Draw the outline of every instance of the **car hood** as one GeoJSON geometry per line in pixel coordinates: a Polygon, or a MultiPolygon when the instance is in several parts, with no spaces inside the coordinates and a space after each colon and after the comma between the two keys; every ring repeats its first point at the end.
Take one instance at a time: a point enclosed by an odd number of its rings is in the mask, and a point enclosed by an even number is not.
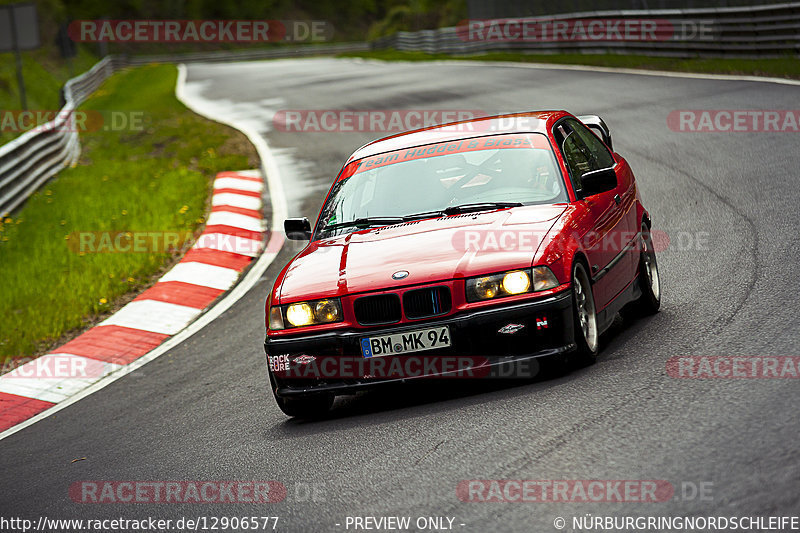
{"type": "Polygon", "coordinates": [[[465,214],[413,222],[360,231],[311,243],[285,269],[279,296],[282,303],[304,299],[319,298],[433,282],[531,266],[540,242],[566,208],[566,203],[543,206],[527,206],[491,212],[465,214]],[[408,276],[398,281],[391,276],[399,271],[408,271],[408,276]]]}

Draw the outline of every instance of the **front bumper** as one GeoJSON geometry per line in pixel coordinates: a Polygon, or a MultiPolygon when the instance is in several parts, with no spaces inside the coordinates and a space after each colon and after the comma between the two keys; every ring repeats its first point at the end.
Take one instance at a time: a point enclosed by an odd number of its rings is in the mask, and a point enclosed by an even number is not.
{"type": "Polygon", "coordinates": [[[265,339],[265,350],[275,394],[281,397],[291,397],[315,392],[352,393],[372,386],[418,378],[445,377],[466,378],[534,375],[538,370],[538,363],[518,366],[509,375],[508,366],[574,350],[571,291],[565,291],[547,298],[497,306],[436,319],[373,329],[341,331],[308,335],[265,339]],[[365,359],[361,351],[361,338],[401,333],[447,325],[452,344],[445,348],[365,359]],[[504,333],[499,330],[510,325],[504,333]]]}

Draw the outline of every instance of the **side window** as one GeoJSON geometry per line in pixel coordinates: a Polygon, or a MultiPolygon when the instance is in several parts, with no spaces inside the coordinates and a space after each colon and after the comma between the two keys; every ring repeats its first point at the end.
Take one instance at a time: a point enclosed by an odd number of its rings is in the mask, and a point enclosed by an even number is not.
{"type": "Polygon", "coordinates": [[[598,139],[596,135],[583,125],[573,120],[567,120],[572,131],[579,136],[589,150],[591,170],[596,170],[613,167],[615,163],[612,155],[602,142],[598,139]]]}
{"type": "Polygon", "coordinates": [[[588,148],[580,137],[572,130],[568,128],[559,127],[559,134],[558,139],[561,144],[562,153],[570,172],[574,188],[579,191],[582,188],[581,179],[584,174],[592,170],[592,157],[588,148]]]}

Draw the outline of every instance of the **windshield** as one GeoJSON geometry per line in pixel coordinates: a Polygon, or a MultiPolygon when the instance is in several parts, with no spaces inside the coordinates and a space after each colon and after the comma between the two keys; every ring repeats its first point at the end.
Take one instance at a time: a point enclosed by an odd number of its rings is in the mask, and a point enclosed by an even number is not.
{"type": "Polygon", "coordinates": [[[531,133],[491,136],[440,143],[390,152],[354,161],[345,167],[322,210],[317,227],[318,236],[328,236],[374,225],[383,225],[401,221],[405,217],[426,213],[433,217],[451,207],[486,203],[485,210],[497,203],[497,207],[509,207],[501,204],[547,204],[567,201],[567,194],[550,145],[544,134],[531,133]]]}

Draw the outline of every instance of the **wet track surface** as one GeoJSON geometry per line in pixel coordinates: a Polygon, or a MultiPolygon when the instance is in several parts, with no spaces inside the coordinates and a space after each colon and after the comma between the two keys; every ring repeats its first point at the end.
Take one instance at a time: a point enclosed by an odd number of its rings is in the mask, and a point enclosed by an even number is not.
{"type": "Polygon", "coordinates": [[[411,386],[338,399],[330,418],[315,422],[289,420],[277,409],[268,387],[263,350],[265,297],[277,273],[299,248],[288,244],[259,284],[221,317],[175,349],[93,395],[0,442],[0,486],[4,516],[78,518],[278,515],[282,531],[344,531],[346,516],[450,516],[457,531],[554,531],[553,518],[583,515],[787,515],[800,513],[799,381],[790,379],[732,380],[673,379],[664,368],[669,357],[687,355],[800,356],[797,256],[797,133],[678,133],[667,128],[666,116],[675,109],[796,109],[800,87],[790,85],[485,65],[363,62],[352,60],[312,59],[189,66],[188,87],[260,126],[279,163],[292,215],[314,219],[332,179],[349,153],[381,133],[299,133],[275,131],[270,122],[275,111],[291,109],[465,109],[495,112],[563,108],[575,114],[598,113],[610,126],[616,148],[632,165],[655,228],[670,236],[670,245],[659,254],[663,296],[662,309],[656,316],[618,324],[604,338],[598,364],[552,380],[505,384],[411,386]],[[69,484],[83,480],[277,480],[288,486],[287,500],[273,505],[77,504],[68,497],[69,484]],[[464,503],[455,496],[459,481],[471,479],[566,479],[667,480],[677,488],[676,497],[663,503],[464,503]],[[706,500],[682,498],[681,483],[712,483],[706,500]]]}

